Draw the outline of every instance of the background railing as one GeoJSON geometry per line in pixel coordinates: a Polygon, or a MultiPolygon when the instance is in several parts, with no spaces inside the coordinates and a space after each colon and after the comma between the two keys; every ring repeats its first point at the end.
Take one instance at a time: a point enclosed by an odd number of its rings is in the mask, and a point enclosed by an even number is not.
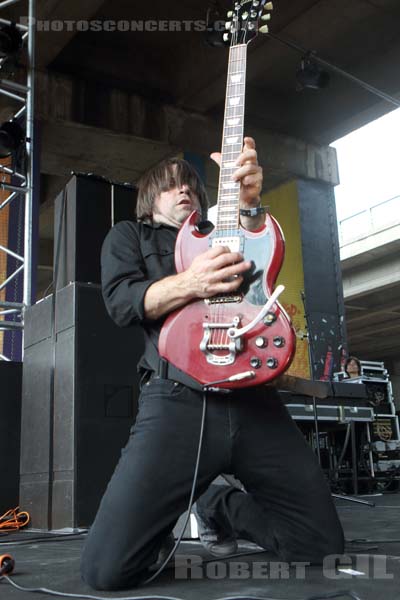
{"type": "Polygon", "coordinates": [[[394,226],[400,224],[400,195],[374,205],[356,214],[339,221],[339,235],[340,245],[343,246],[353,241],[358,240],[394,226]]]}

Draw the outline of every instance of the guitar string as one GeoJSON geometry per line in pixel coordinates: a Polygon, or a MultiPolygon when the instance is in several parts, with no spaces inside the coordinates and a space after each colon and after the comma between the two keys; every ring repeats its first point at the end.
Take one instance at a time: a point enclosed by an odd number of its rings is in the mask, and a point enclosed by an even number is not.
{"type": "MultiPolygon", "coordinates": [[[[224,118],[223,138],[222,159],[220,179],[220,201],[222,196],[223,184],[223,177],[226,153],[226,137],[225,124],[227,121],[227,116],[229,113],[229,100],[230,90],[229,86],[231,77],[232,67],[232,61],[234,60],[235,56],[234,48],[231,47],[229,54],[229,58],[227,78],[226,101],[226,106],[224,118]]],[[[221,298],[221,304],[217,304],[218,308],[217,313],[219,321],[223,324],[225,312],[223,304],[223,298],[221,298]]],[[[225,329],[221,328],[217,337],[217,343],[221,345],[225,342],[226,343],[225,329]]],[[[218,216],[221,225],[221,209],[218,216]]],[[[223,205],[220,204],[220,210],[223,205]]],[[[226,234],[226,229],[224,233],[226,234]]]]}
{"type": "MultiPolygon", "coordinates": [[[[236,113],[235,106],[228,106],[228,97],[238,97],[242,100],[241,95],[243,95],[243,102],[239,102],[238,108],[239,116],[239,125],[234,125],[232,135],[239,134],[240,140],[240,149],[233,152],[235,154],[234,159],[238,157],[241,151],[243,142],[244,97],[245,89],[241,90],[239,86],[245,86],[245,81],[242,83],[232,80],[232,75],[238,73],[245,74],[245,69],[246,47],[240,46],[230,48],[230,53],[227,78],[227,101],[224,119],[223,139],[224,139],[223,155],[226,156],[227,151],[225,139],[226,137],[226,121],[228,117],[232,118],[231,112],[236,113]]],[[[228,346],[229,342],[229,337],[226,328],[220,328],[219,335],[217,335],[217,343],[221,346],[228,346]]],[[[228,226],[224,234],[231,238],[235,237],[236,231],[239,225],[238,213],[236,216],[236,227],[234,230],[232,220],[228,222],[228,226]]],[[[227,312],[225,309],[225,302],[222,300],[221,304],[218,304],[217,317],[221,323],[225,323],[225,316],[227,312]]],[[[239,197],[235,189],[236,195],[235,202],[238,211],[239,207],[239,197]]],[[[220,178],[223,179],[223,171],[220,178]]],[[[237,116],[234,113],[233,118],[237,116]]]]}
{"type": "MultiPolygon", "coordinates": [[[[235,97],[243,95],[243,103],[235,106],[229,107],[226,100],[226,111],[224,117],[223,142],[227,136],[225,122],[230,107],[234,114],[228,117],[233,118],[239,116],[240,122],[238,126],[234,125],[232,135],[239,134],[241,141],[241,148],[243,144],[245,86],[246,81],[237,84],[234,80],[231,85],[229,79],[232,74],[232,66],[236,64],[237,69],[233,72],[245,74],[246,70],[247,48],[247,44],[235,47],[231,44],[228,68],[228,81],[227,86],[230,86],[229,93],[235,97]],[[242,84],[244,88],[242,92],[239,90],[242,84]],[[233,55],[236,50],[239,57],[233,55]],[[236,106],[238,109],[239,115],[236,115],[236,106]],[[240,132],[235,132],[237,127],[240,132]]],[[[222,299],[221,303],[217,302],[215,310],[215,305],[211,305],[211,312],[214,316],[215,322],[224,323],[225,313],[225,303],[222,299]]],[[[228,221],[228,226],[225,230],[225,235],[233,238],[238,229],[240,231],[239,213],[237,213],[237,225],[235,230],[232,223],[228,221]]],[[[220,334],[217,333],[215,343],[224,344],[228,344],[228,336],[226,328],[220,328],[220,334]]],[[[220,202],[217,213],[217,227],[221,229],[220,209],[224,202],[220,202]]],[[[220,183],[219,194],[222,195],[223,171],[220,176],[220,183]]],[[[235,151],[231,153],[234,157],[230,157],[230,161],[238,157],[242,149],[239,152],[235,151]]],[[[212,329],[210,339],[213,344],[216,336],[212,334],[218,330],[212,329]]],[[[226,149],[226,144],[224,144],[223,153],[223,157],[230,153],[226,149]]],[[[237,196],[236,203],[239,212],[239,202],[240,196],[237,196]]],[[[248,22],[246,22],[245,31],[248,32],[248,22]]],[[[235,40],[234,44],[237,44],[237,33],[235,33],[235,40]]],[[[223,161],[221,167],[225,163],[223,161]]]]}
{"type": "MultiPolygon", "coordinates": [[[[222,151],[219,184],[219,203],[217,209],[217,229],[220,230],[221,226],[221,198],[223,186],[222,180],[223,174],[223,170],[225,151],[224,153],[225,139],[225,129],[224,127],[226,119],[226,115],[228,110],[228,87],[230,66],[232,57],[232,48],[230,48],[229,53],[227,83],[224,117],[222,141],[222,151]]],[[[222,333],[216,328],[211,330],[214,334],[212,337],[215,350],[213,351],[219,356],[218,344],[222,342],[222,333]]],[[[222,321],[221,307],[216,299],[216,304],[211,306],[215,307],[213,311],[214,315],[214,324],[222,321]]]]}

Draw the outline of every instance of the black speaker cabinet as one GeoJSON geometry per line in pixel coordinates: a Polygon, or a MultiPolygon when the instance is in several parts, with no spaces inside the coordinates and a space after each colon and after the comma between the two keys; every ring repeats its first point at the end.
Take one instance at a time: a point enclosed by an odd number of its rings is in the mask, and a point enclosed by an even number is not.
{"type": "Polygon", "coordinates": [[[52,529],[86,527],[93,521],[99,502],[127,439],[137,411],[138,377],[136,366],[143,349],[143,338],[139,328],[118,328],[107,315],[99,286],[86,284],[73,283],[57,291],[56,298],[52,296],[27,309],[25,317],[25,349],[22,406],[20,503],[31,515],[33,528],[52,529]]]}
{"type": "Polygon", "coordinates": [[[19,504],[19,472],[20,450],[21,404],[22,368],[22,362],[0,361],[0,484],[0,515],[19,504]]]}
{"type": "Polygon", "coordinates": [[[57,289],[61,289],[73,281],[100,283],[100,252],[103,241],[110,228],[116,223],[125,219],[134,220],[137,193],[135,188],[129,185],[115,184],[105,179],[96,176],[80,175],[74,175],[63,190],[55,200],[54,243],[54,269],[57,261],[57,289]]]}

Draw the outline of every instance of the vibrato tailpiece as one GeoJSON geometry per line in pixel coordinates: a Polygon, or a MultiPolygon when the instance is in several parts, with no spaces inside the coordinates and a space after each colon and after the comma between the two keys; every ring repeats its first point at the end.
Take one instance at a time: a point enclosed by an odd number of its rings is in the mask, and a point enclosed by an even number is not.
{"type": "Polygon", "coordinates": [[[270,311],[277,299],[284,289],[284,285],[279,285],[255,318],[244,327],[240,327],[240,316],[234,317],[230,323],[214,322],[203,323],[204,334],[200,344],[200,350],[205,354],[207,362],[216,365],[228,365],[233,364],[237,353],[243,350],[243,336],[256,326],[270,311]],[[227,354],[217,354],[216,352],[227,350],[227,354]]]}

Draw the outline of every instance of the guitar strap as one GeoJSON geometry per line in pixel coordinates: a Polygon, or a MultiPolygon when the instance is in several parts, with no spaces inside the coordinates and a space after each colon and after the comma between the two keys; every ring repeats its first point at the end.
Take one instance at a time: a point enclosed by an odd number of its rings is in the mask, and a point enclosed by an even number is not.
{"type": "Polygon", "coordinates": [[[203,385],[198,382],[182,371],[174,366],[166,360],[160,357],[155,347],[150,343],[146,353],[146,358],[148,358],[154,372],[157,376],[163,379],[169,379],[182,384],[196,391],[204,392],[203,385]]]}

